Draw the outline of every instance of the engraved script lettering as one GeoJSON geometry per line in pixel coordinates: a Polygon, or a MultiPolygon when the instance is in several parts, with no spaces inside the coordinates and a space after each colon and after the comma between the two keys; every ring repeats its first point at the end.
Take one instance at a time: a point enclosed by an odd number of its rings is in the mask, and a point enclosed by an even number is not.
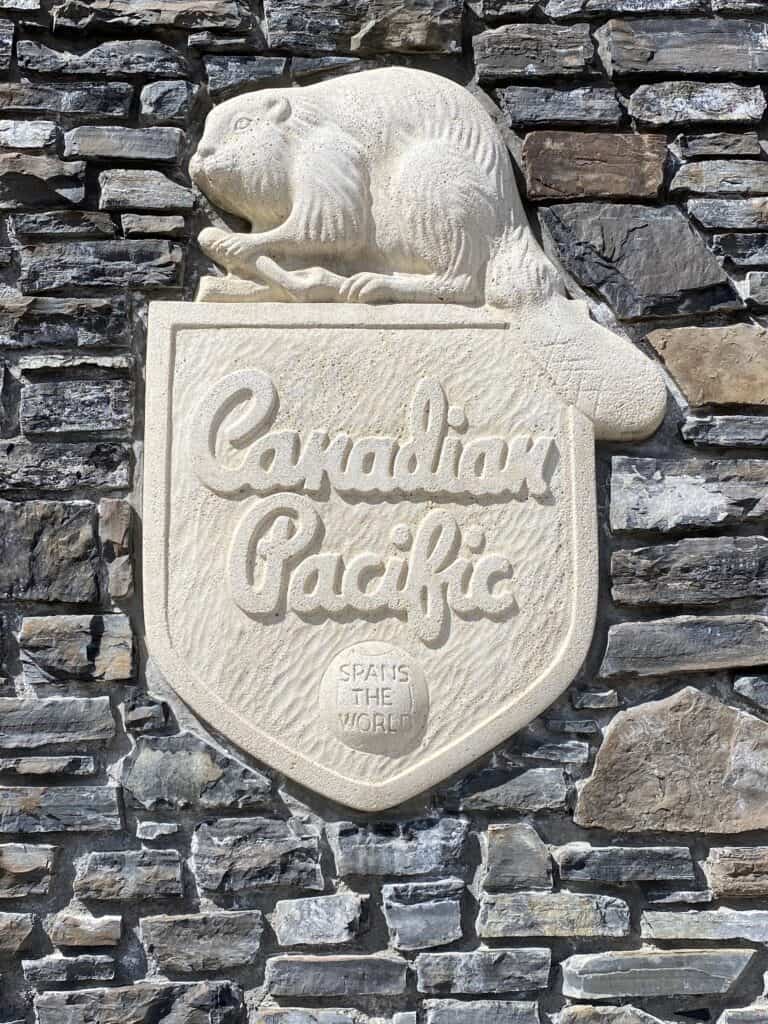
{"type": "Polygon", "coordinates": [[[410,436],[402,441],[392,436],[371,436],[354,439],[342,431],[332,437],[326,430],[314,429],[306,438],[294,430],[268,431],[277,413],[279,397],[271,377],[257,369],[243,369],[227,375],[214,385],[200,404],[192,421],[191,451],[195,474],[208,489],[225,496],[254,494],[265,495],[288,490],[312,495],[320,493],[326,482],[339,494],[513,498],[545,498],[550,494],[549,483],[558,459],[554,439],[523,434],[507,438],[492,436],[463,441],[448,432],[462,429],[467,422],[462,407],[449,406],[443,386],[436,380],[420,380],[415,387],[410,414],[410,436]],[[232,451],[243,455],[233,460],[232,451]]]}
{"type": "Polygon", "coordinates": [[[249,507],[235,528],[228,560],[228,579],[234,602],[250,616],[274,620],[285,609],[302,616],[358,617],[395,616],[406,620],[414,636],[426,644],[437,644],[444,636],[451,610],[461,617],[501,618],[515,611],[518,606],[508,582],[513,578],[513,568],[506,558],[493,552],[474,557],[470,553],[480,551],[486,542],[482,531],[472,527],[465,538],[455,517],[443,509],[432,510],[422,519],[414,535],[405,524],[396,524],[390,535],[395,552],[383,557],[369,550],[346,558],[339,552],[313,553],[324,533],[322,520],[311,501],[304,496],[284,493],[259,500],[249,507]]]}

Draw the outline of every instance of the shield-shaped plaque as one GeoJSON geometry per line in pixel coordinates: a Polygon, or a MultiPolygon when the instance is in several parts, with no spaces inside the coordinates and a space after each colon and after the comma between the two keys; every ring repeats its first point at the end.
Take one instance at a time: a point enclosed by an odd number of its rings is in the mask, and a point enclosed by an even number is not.
{"type": "Polygon", "coordinates": [[[597,552],[593,452],[596,421],[602,437],[638,436],[656,427],[664,397],[655,368],[628,343],[608,333],[599,387],[570,397],[562,362],[553,373],[536,355],[535,336],[552,314],[542,310],[517,321],[509,311],[453,306],[155,303],[152,308],[149,344],[144,528],[148,650],[177,693],[199,714],[240,747],[314,790],[357,809],[376,810],[399,803],[468,764],[532,719],[561,694],[578,670],[592,638],[597,594],[597,552]]]}

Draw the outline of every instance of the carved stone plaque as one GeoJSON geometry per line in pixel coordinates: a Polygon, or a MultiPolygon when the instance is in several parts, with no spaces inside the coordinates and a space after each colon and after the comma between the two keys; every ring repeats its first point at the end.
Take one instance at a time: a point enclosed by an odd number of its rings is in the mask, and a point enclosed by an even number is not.
{"type": "Polygon", "coordinates": [[[561,298],[546,308],[511,310],[453,305],[229,304],[153,303],[149,337],[144,524],[147,637],[150,654],[182,698],[207,721],[250,753],[325,796],[361,810],[378,810],[400,802],[464,767],[539,714],[565,689],[581,665],[592,636],[598,586],[593,439],[639,437],[655,428],[663,411],[664,393],[656,369],[633,346],[591,322],[580,304],[561,298]]]}

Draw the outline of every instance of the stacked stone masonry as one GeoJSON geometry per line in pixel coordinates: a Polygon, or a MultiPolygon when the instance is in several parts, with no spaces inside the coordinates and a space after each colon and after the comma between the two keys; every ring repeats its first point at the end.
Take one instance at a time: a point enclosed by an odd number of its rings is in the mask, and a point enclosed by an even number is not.
{"type": "Polygon", "coordinates": [[[447,1024],[653,1024],[688,1021],[745,1024],[768,1020],[768,482],[768,128],[768,6],[761,0],[336,0],[67,0],[0,0],[0,1023],[8,1024],[447,1024]],[[602,593],[593,651],[569,692],[542,717],[462,775],[384,816],[353,815],[217,743],[144,669],[138,546],[146,311],[153,298],[190,298],[208,266],[193,238],[218,216],[190,183],[186,166],[211,105],[241,91],[316,81],[387,63],[429,68],[483,92],[494,106],[546,248],[598,318],[629,336],[664,367],[671,391],[667,421],[646,445],[598,449],[602,593]]]}

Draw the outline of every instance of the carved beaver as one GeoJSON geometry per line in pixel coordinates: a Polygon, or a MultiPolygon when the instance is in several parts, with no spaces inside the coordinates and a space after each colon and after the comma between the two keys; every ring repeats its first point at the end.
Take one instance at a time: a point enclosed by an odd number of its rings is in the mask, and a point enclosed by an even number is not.
{"type": "Polygon", "coordinates": [[[362,72],[298,89],[272,89],[245,94],[226,101],[211,112],[190,169],[194,182],[215,204],[252,222],[252,234],[206,228],[198,239],[203,250],[238,280],[209,278],[206,297],[266,299],[483,303],[514,306],[517,296],[547,295],[560,288],[558,278],[528,230],[505,145],[489,114],[465,89],[439,76],[418,70],[394,68],[362,72]]]}

